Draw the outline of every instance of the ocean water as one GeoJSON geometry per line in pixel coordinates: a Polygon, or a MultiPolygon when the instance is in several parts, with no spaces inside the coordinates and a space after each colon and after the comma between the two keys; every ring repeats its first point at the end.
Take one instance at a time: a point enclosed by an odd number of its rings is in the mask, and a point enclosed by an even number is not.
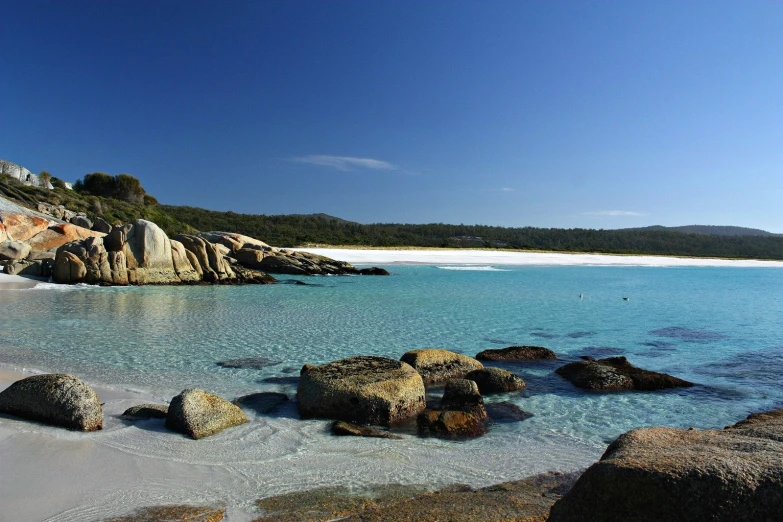
{"type": "MultiPolygon", "coordinates": [[[[300,367],[355,355],[379,355],[397,358],[412,348],[441,347],[471,356],[484,349],[526,344],[550,347],[562,360],[521,364],[497,364],[520,375],[529,384],[523,392],[485,397],[487,402],[510,401],[534,416],[524,421],[493,424],[487,436],[471,441],[455,442],[406,436],[402,441],[339,438],[329,435],[326,420],[299,421],[293,401],[271,416],[253,416],[250,423],[196,443],[165,430],[154,421],[132,424],[111,420],[95,440],[109,448],[133,455],[214,468],[219,477],[204,496],[238,506],[260,496],[338,483],[353,486],[387,482],[485,485],[549,470],[572,470],[585,467],[600,457],[608,442],[629,429],[645,426],[719,428],[742,419],[751,412],[783,407],[783,271],[774,268],[543,266],[390,266],[390,277],[338,277],[298,278],[309,285],[98,288],[41,284],[33,289],[0,291],[0,363],[43,371],[70,372],[93,384],[140,391],[166,401],[187,387],[203,388],[228,398],[261,391],[285,392],[293,399],[300,367]],[[558,366],[581,355],[625,355],[636,366],[668,373],[698,383],[694,388],[658,392],[594,393],[579,390],[553,373],[558,366]],[[259,356],[273,363],[264,369],[234,369],[217,366],[218,361],[259,356]]],[[[164,500],[191,499],[193,494],[187,481],[168,485],[164,500]]],[[[144,491],[107,492],[119,505],[131,505],[144,491]]],[[[60,429],[32,428],[0,417],[0,423],[72,438],[60,429]]],[[[57,520],[78,519],[78,510],[57,520]]]]}

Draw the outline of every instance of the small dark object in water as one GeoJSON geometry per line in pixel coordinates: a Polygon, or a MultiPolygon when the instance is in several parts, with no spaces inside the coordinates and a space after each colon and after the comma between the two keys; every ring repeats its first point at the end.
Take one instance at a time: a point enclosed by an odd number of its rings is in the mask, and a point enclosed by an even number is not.
{"type": "Polygon", "coordinates": [[[390,275],[388,271],[382,268],[376,267],[372,267],[368,268],[360,269],[359,272],[360,275],[377,275],[386,276],[390,275]]]}
{"type": "Polygon", "coordinates": [[[380,429],[337,420],[331,425],[331,430],[334,435],[343,436],[355,436],[381,438],[392,439],[402,439],[402,437],[380,429]]]}
{"type": "Polygon", "coordinates": [[[217,365],[225,368],[240,369],[262,369],[269,366],[273,366],[280,363],[261,357],[249,357],[247,358],[243,358],[218,362],[217,365]]]}
{"type": "Polygon", "coordinates": [[[290,376],[286,377],[282,376],[272,376],[274,377],[269,377],[262,379],[262,382],[268,383],[279,384],[294,385],[298,384],[300,378],[297,376],[290,376]]]}
{"type": "Polygon", "coordinates": [[[520,422],[532,417],[534,415],[523,410],[516,405],[510,402],[504,401],[505,402],[489,403],[485,403],[485,408],[489,417],[495,422],[520,422]]]}

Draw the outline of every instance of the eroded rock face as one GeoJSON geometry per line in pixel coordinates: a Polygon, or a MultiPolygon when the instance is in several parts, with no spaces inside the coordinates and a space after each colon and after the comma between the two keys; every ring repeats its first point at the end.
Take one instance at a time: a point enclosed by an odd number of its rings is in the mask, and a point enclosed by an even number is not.
{"type": "Polygon", "coordinates": [[[246,415],[235,405],[213,394],[197,389],[187,389],[171,400],[166,419],[166,427],[189,436],[194,439],[198,439],[210,436],[220,432],[228,428],[248,422],[246,415]]]}
{"type": "Polygon", "coordinates": [[[573,362],[557,369],[556,373],[571,382],[576,386],[583,389],[607,391],[620,390],[632,390],[647,391],[678,387],[691,387],[693,383],[665,374],[646,370],[635,367],[624,357],[612,357],[604,359],[573,362]]]}
{"type": "Polygon", "coordinates": [[[475,370],[468,373],[464,378],[475,381],[481,394],[501,393],[515,391],[523,389],[526,385],[523,379],[506,370],[498,368],[484,368],[480,370],[475,370]]]}
{"type": "Polygon", "coordinates": [[[15,382],[0,394],[0,412],[63,427],[74,430],[93,431],[101,429],[103,425],[102,408],[98,397],[93,389],[74,376],[65,374],[47,374],[32,376],[15,382]]]}
{"type": "Polygon", "coordinates": [[[304,366],[298,384],[297,397],[301,418],[321,417],[366,424],[388,425],[415,416],[425,408],[425,390],[421,376],[408,364],[383,357],[360,356],[340,360],[319,366],[304,366]]]}
{"type": "Polygon", "coordinates": [[[7,241],[0,242],[0,261],[13,261],[25,259],[30,254],[31,250],[29,245],[20,241],[7,241]]]}
{"type": "Polygon", "coordinates": [[[551,350],[543,347],[533,346],[513,346],[502,349],[490,349],[480,352],[476,355],[476,359],[486,361],[529,361],[534,360],[557,359],[556,354],[551,350]]]}
{"type": "Polygon", "coordinates": [[[473,358],[442,349],[420,349],[406,352],[400,360],[410,365],[422,376],[425,385],[440,382],[456,378],[462,378],[471,371],[484,368],[482,364],[473,358]]]}
{"type": "Polygon", "coordinates": [[[570,492],[552,507],[550,522],[632,520],[641,522],[710,520],[715,521],[778,521],[783,513],[783,409],[764,414],[754,415],[726,430],[682,430],[666,428],[646,428],[633,430],[622,435],[610,445],[601,459],[584,473],[570,492]]]}

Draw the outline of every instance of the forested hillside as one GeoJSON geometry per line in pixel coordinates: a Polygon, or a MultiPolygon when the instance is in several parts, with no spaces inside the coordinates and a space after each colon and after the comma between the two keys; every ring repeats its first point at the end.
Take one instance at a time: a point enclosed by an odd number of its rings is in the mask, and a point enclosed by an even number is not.
{"type": "Polygon", "coordinates": [[[219,230],[236,232],[256,237],[276,246],[300,246],[310,244],[378,246],[483,247],[562,251],[742,258],[783,259],[783,236],[736,236],[693,234],[664,230],[618,230],[519,228],[437,224],[378,224],[364,225],[325,215],[253,215],[212,211],[191,207],[162,205],[162,209],[177,220],[200,230],[219,230]]]}

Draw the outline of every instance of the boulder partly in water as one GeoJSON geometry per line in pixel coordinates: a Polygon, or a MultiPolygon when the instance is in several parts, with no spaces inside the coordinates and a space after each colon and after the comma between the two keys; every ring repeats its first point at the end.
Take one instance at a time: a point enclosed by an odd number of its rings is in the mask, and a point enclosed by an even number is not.
{"type": "Polygon", "coordinates": [[[89,386],[76,377],[66,374],[45,374],[33,376],[17,381],[0,393],[0,412],[63,427],[74,430],[91,431],[103,429],[103,416],[102,407],[96,392],[89,386]]]}
{"type": "Polygon", "coordinates": [[[640,522],[712,520],[720,522],[757,521],[775,521],[783,519],[783,409],[753,416],[724,430],[683,430],[657,427],[637,429],[623,434],[610,445],[600,460],[585,472],[570,492],[551,508],[550,522],[585,522],[615,520],[632,520],[640,522]]]}
{"type": "Polygon", "coordinates": [[[302,370],[297,391],[297,398],[300,416],[304,418],[322,417],[365,424],[389,425],[415,416],[425,408],[425,388],[421,377],[409,364],[383,357],[359,356],[340,360],[319,366],[306,365],[302,370]]]}
{"type": "Polygon", "coordinates": [[[486,368],[479,370],[475,370],[468,373],[464,378],[475,381],[481,394],[502,393],[521,390],[527,385],[524,380],[509,371],[498,368],[486,368]]]}
{"type": "Polygon", "coordinates": [[[476,356],[476,360],[489,361],[528,361],[554,359],[558,358],[552,350],[547,348],[536,346],[512,346],[502,349],[489,349],[479,352],[476,356]]]}
{"type": "Polygon", "coordinates": [[[411,365],[421,376],[425,384],[431,384],[446,381],[450,379],[458,379],[462,378],[471,371],[484,368],[482,364],[473,358],[443,349],[418,349],[407,352],[401,357],[401,361],[411,365]]]}
{"type": "Polygon", "coordinates": [[[557,369],[555,372],[579,388],[602,391],[629,390],[648,391],[679,387],[692,387],[693,383],[662,373],[655,372],[635,367],[623,356],[594,360],[588,360],[569,363],[557,369]]]}
{"type": "Polygon", "coordinates": [[[239,407],[213,394],[197,389],[187,389],[171,400],[166,420],[166,426],[170,429],[187,435],[194,439],[198,439],[210,436],[220,432],[228,428],[248,422],[247,417],[239,407]]]}

